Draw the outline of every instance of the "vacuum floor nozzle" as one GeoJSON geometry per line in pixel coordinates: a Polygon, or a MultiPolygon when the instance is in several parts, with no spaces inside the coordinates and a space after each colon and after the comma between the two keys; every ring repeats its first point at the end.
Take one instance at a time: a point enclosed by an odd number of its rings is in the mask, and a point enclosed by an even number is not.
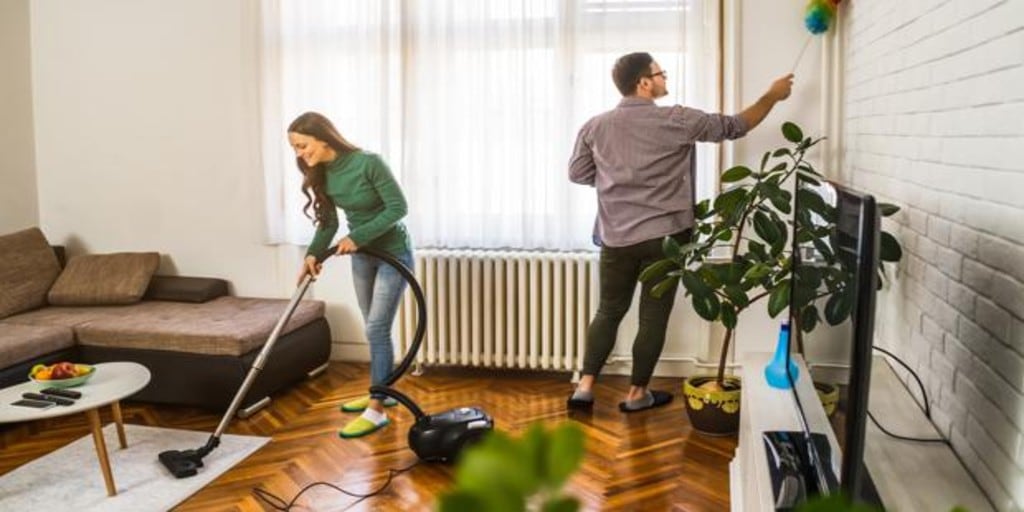
{"type": "Polygon", "coordinates": [[[161,462],[168,470],[173,475],[177,478],[184,478],[193,476],[197,474],[198,468],[203,466],[201,456],[194,450],[169,450],[160,453],[158,457],[161,462]]]}

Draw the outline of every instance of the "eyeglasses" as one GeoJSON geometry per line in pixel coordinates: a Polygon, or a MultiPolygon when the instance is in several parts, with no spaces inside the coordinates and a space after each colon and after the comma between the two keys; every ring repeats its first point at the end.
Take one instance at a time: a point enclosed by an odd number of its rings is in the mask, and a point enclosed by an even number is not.
{"type": "Polygon", "coordinates": [[[653,78],[660,75],[662,78],[667,80],[667,73],[665,70],[661,70],[661,71],[647,75],[645,76],[648,78],[653,78]]]}

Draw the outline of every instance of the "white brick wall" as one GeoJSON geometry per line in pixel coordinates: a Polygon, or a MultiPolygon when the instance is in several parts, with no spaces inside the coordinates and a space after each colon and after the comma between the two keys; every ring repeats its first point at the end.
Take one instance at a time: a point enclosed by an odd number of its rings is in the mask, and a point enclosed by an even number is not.
{"type": "Polygon", "coordinates": [[[901,355],[920,375],[930,392],[935,422],[999,510],[1024,510],[1024,0],[858,0],[844,3],[844,104],[842,180],[904,208],[885,228],[897,235],[906,253],[891,289],[881,294],[879,306],[901,312],[896,315],[879,315],[880,322],[894,322],[899,325],[880,325],[876,332],[890,337],[875,341],[901,355]]]}

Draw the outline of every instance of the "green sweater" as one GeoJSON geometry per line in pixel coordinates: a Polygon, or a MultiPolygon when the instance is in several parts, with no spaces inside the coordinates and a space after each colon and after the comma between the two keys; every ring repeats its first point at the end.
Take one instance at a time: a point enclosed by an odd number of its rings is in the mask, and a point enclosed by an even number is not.
{"type": "MultiPolygon", "coordinates": [[[[326,192],[336,206],[345,212],[349,232],[348,237],[359,247],[371,247],[396,255],[409,250],[412,245],[405,226],[399,220],[407,214],[407,203],[401,190],[385,162],[376,154],[360,151],[341,156],[326,165],[326,192]]],[[[318,255],[327,249],[339,227],[337,211],[332,207],[324,221],[318,225],[315,235],[307,251],[307,255],[318,255]]]]}

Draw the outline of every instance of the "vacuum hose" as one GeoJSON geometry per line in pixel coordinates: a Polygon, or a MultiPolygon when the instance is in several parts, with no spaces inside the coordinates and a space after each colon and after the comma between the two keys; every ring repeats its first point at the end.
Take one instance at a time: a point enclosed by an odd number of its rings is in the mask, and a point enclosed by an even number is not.
{"type": "MultiPolygon", "coordinates": [[[[422,289],[411,270],[393,256],[383,251],[368,247],[361,248],[358,252],[376,257],[393,267],[402,276],[409,286],[415,298],[418,314],[418,320],[412,343],[403,359],[396,368],[395,367],[382,384],[370,387],[370,394],[382,394],[393,398],[404,406],[418,419],[426,415],[408,396],[390,387],[409,369],[418,353],[425,333],[427,317],[426,303],[422,289]]],[[[334,252],[332,247],[328,252],[324,259],[334,252]]]]}

